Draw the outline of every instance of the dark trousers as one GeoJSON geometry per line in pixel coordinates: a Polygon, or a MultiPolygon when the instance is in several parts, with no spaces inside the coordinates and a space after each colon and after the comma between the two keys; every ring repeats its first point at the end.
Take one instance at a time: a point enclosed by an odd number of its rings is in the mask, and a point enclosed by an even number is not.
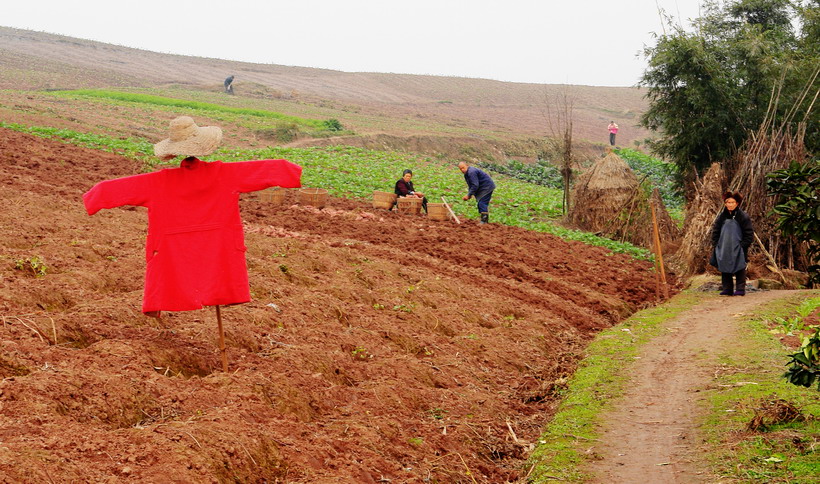
{"type": "Polygon", "coordinates": [[[740,291],[745,291],[746,279],[746,268],[733,274],[731,273],[721,273],[722,277],[722,289],[727,292],[740,291]],[[736,279],[733,290],[733,275],[736,279]]]}
{"type": "Polygon", "coordinates": [[[491,191],[477,200],[477,208],[479,213],[488,213],[489,209],[489,204],[492,197],[493,192],[491,191]]]}
{"type": "Polygon", "coordinates": [[[615,141],[616,133],[610,133],[610,145],[614,146],[615,145],[615,141]]]}

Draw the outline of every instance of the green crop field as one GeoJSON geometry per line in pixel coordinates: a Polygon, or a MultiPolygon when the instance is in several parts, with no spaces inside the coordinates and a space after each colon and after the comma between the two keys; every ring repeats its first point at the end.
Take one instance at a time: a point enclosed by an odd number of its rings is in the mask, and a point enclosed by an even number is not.
{"type": "MultiPolygon", "coordinates": [[[[209,160],[237,161],[259,159],[287,159],[303,167],[303,186],[327,189],[332,196],[370,200],[374,190],[391,191],[395,182],[406,167],[414,171],[414,185],[426,194],[430,202],[438,202],[444,196],[460,217],[478,218],[474,200],[465,202],[460,199],[466,192],[465,182],[455,163],[404,153],[370,150],[345,146],[294,148],[275,147],[249,150],[223,149],[204,159],[209,160]]],[[[568,239],[604,247],[618,253],[626,253],[638,258],[651,258],[649,251],[630,244],[611,240],[589,233],[564,228],[556,224],[562,213],[561,204],[562,194],[560,190],[529,183],[499,174],[493,174],[497,187],[491,203],[491,221],[556,235],[568,239]]],[[[120,139],[47,127],[33,127],[0,122],[0,126],[91,148],[120,153],[145,162],[147,170],[153,169],[159,161],[152,157],[153,146],[148,140],[137,138],[120,139]]]]}

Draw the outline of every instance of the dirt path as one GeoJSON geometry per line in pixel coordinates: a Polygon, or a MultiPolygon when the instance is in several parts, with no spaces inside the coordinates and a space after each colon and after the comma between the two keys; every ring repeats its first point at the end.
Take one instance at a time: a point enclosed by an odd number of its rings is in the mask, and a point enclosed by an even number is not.
{"type": "Polygon", "coordinates": [[[702,390],[712,381],[716,359],[723,345],[731,341],[738,330],[738,317],[762,305],[785,295],[787,291],[752,292],[745,297],[711,299],[667,323],[665,333],[646,346],[635,366],[625,396],[610,413],[604,415],[602,421],[607,422],[600,441],[591,449],[600,459],[586,469],[597,477],[591,482],[610,483],[688,483],[709,481],[697,464],[696,450],[698,441],[696,429],[702,390]]]}

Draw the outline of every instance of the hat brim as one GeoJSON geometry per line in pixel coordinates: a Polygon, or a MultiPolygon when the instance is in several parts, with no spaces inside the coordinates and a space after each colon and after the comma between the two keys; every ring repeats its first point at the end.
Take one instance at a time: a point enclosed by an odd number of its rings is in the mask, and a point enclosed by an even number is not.
{"type": "Polygon", "coordinates": [[[181,141],[173,142],[170,138],[160,141],[154,145],[154,152],[157,157],[162,158],[166,158],[178,156],[204,156],[213,153],[219,145],[222,139],[222,131],[219,127],[211,126],[197,127],[197,131],[193,136],[181,141]]]}

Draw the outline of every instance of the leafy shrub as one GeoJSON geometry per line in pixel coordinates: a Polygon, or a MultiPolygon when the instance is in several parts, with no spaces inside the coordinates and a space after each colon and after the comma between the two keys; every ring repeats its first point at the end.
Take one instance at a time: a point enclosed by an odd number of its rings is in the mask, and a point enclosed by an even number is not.
{"type": "Polygon", "coordinates": [[[767,175],[767,184],[770,196],[780,196],[772,211],[778,217],[777,227],[786,236],[792,235],[807,242],[808,246],[807,254],[810,264],[808,268],[810,286],[820,284],[820,221],[820,199],[817,194],[820,193],[820,160],[815,159],[807,163],[801,164],[793,160],[788,168],[775,171],[767,175]]]}
{"type": "Polygon", "coordinates": [[[818,380],[818,386],[817,390],[820,391],[820,362],[820,328],[817,328],[813,336],[804,338],[803,343],[799,351],[788,356],[791,360],[786,364],[789,366],[788,370],[783,376],[792,384],[809,388],[818,380]]]}
{"type": "Polygon", "coordinates": [[[345,130],[343,126],[336,118],[331,118],[323,122],[325,129],[329,131],[340,131],[345,130]]]}

